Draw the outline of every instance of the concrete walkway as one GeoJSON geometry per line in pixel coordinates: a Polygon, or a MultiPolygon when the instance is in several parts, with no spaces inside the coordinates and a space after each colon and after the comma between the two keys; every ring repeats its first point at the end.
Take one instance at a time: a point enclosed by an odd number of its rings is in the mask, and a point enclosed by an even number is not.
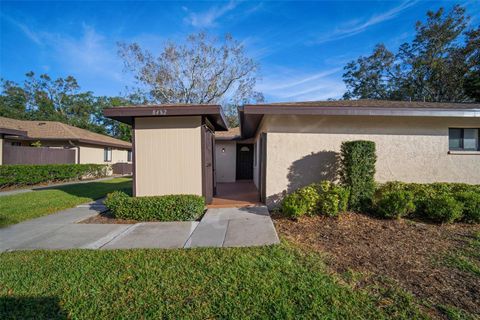
{"type": "Polygon", "coordinates": [[[126,176],[119,175],[115,176],[114,176],[96,179],[90,180],[75,181],[59,183],[42,186],[30,187],[32,188],[17,189],[6,191],[4,191],[0,192],[0,197],[5,196],[26,193],[31,192],[35,190],[46,190],[62,186],[64,186],[76,184],[80,184],[93,182],[104,181],[113,179],[121,177],[128,177],[131,175],[124,175],[126,176]]]}
{"type": "Polygon", "coordinates": [[[262,206],[238,208],[209,209],[200,222],[196,221],[182,222],[152,222],[132,224],[86,224],[76,223],[96,215],[106,209],[100,200],[91,203],[0,229],[0,251],[44,249],[72,249],[76,248],[93,249],[165,248],[216,247],[234,247],[268,245],[280,242],[266,207],[262,206]]]}

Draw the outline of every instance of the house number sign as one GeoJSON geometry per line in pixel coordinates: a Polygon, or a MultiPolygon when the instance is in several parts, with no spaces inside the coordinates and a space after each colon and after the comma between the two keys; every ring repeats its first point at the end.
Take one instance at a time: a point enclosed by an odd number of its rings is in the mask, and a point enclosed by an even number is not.
{"type": "Polygon", "coordinates": [[[157,116],[165,116],[167,114],[167,110],[163,109],[160,109],[156,110],[152,110],[152,115],[157,116]]]}

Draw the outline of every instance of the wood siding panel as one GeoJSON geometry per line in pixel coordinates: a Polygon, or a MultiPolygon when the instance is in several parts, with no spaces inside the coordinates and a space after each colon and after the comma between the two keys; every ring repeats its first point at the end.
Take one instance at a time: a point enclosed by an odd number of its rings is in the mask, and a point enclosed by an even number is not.
{"type": "Polygon", "coordinates": [[[175,117],[135,118],[135,140],[135,184],[136,196],[144,196],[174,194],[191,194],[202,195],[201,120],[201,116],[175,117]]]}

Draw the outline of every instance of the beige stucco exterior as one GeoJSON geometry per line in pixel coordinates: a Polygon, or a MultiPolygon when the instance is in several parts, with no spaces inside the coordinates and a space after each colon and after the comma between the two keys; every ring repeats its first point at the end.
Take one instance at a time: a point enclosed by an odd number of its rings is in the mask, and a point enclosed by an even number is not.
{"type": "Polygon", "coordinates": [[[162,117],[144,118],[140,117],[135,119],[134,135],[135,171],[135,190],[136,196],[144,196],[174,194],[191,194],[202,195],[202,163],[201,140],[201,116],[187,116],[185,117],[162,117]]]}
{"type": "Polygon", "coordinates": [[[480,153],[460,154],[449,154],[448,139],[448,127],[480,127],[480,118],[412,117],[322,116],[286,116],[265,116],[259,132],[267,132],[267,154],[266,189],[267,204],[274,205],[285,193],[307,184],[324,179],[336,179],[334,172],[338,163],[336,159],[339,155],[341,142],[352,140],[370,140],[376,143],[377,153],[376,180],[380,182],[395,180],[410,182],[460,182],[480,184],[480,153]]]}
{"type": "Polygon", "coordinates": [[[217,140],[216,143],[215,161],[216,165],[215,171],[216,173],[216,181],[221,183],[226,182],[235,182],[236,178],[236,141],[225,141],[217,140]]]}

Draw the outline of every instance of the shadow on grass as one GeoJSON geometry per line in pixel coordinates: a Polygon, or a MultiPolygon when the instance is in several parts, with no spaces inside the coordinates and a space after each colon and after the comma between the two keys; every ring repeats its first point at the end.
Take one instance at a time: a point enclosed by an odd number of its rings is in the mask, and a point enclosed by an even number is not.
{"type": "Polygon", "coordinates": [[[0,319],[53,319],[57,320],[62,319],[68,319],[67,314],[60,306],[59,299],[55,297],[0,297],[0,319]]]}
{"type": "Polygon", "coordinates": [[[106,194],[117,190],[126,192],[131,194],[132,184],[132,180],[115,182],[114,180],[109,180],[105,181],[102,181],[83,183],[60,186],[55,186],[42,188],[38,188],[33,190],[35,192],[49,190],[57,190],[78,197],[86,198],[90,198],[93,200],[104,197],[106,194]]]}

